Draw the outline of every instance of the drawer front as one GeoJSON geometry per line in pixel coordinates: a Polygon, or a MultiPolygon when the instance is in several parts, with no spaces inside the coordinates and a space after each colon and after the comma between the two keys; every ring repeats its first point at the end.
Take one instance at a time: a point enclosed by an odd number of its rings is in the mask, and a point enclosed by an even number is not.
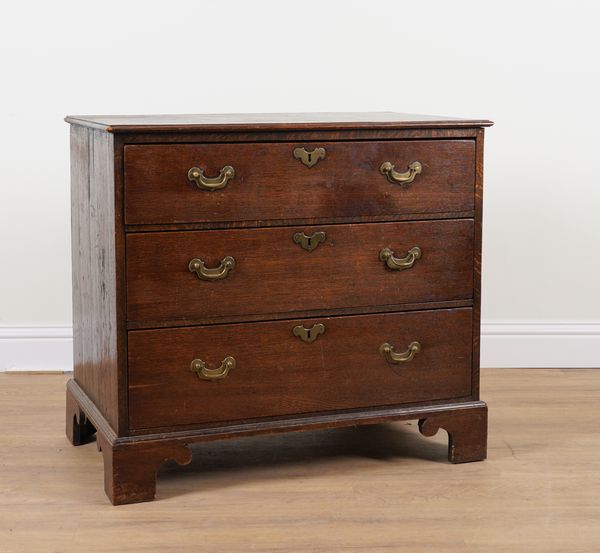
{"type": "Polygon", "coordinates": [[[213,423],[267,417],[448,399],[469,396],[471,392],[472,340],[472,309],[460,309],[326,318],[209,326],[162,330],[130,331],[128,339],[130,429],[139,429],[213,423]],[[312,330],[314,340],[310,343],[301,339],[302,332],[293,330],[297,327],[312,330]],[[392,345],[391,353],[381,352],[382,344],[392,345]],[[408,347],[416,341],[421,349],[415,352],[408,347]],[[322,334],[314,325],[323,326],[322,334]]]}
{"type": "Polygon", "coordinates": [[[473,290],[473,219],[454,220],[229,230],[128,234],[127,239],[127,287],[128,321],[149,326],[160,323],[182,323],[234,316],[270,314],[328,309],[378,306],[420,302],[471,299],[473,290]],[[203,263],[207,270],[193,271],[192,260],[203,263]],[[382,251],[387,248],[387,254],[393,251],[395,255],[383,261],[382,251]],[[204,280],[212,275],[224,278],[204,280]],[[232,259],[236,262],[232,269],[229,265],[232,259]]]}
{"type": "Polygon", "coordinates": [[[340,142],[303,144],[285,143],[146,145],[129,145],[125,147],[125,218],[127,224],[151,224],[308,219],[369,216],[388,216],[413,213],[472,212],[474,206],[475,144],[473,140],[340,142]],[[294,155],[294,150],[302,147],[312,155],[315,148],[323,148],[326,155],[310,168],[294,155]],[[386,162],[390,162],[398,173],[409,173],[398,180],[415,179],[411,182],[392,183],[379,169],[386,162]],[[189,174],[194,166],[212,181],[202,182],[202,176],[191,182],[189,174]],[[409,170],[409,165],[418,161],[423,169],[419,174],[409,170]],[[222,170],[228,166],[233,168],[233,178],[222,170]]]}

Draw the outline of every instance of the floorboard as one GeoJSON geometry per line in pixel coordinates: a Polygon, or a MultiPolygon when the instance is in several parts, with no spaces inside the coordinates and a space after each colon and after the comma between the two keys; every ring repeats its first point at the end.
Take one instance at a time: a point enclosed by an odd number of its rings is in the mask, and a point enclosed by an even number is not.
{"type": "Polygon", "coordinates": [[[442,431],[434,438],[421,437],[414,422],[218,442],[194,447],[195,458],[190,467],[167,467],[159,476],[157,502],[111,507],[103,492],[101,457],[94,443],[74,448],[64,438],[64,387],[67,377],[60,375],[0,375],[0,549],[1,553],[150,552],[365,552],[590,553],[600,551],[600,370],[482,370],[482,396],[490,407],[489,458],[486,462],[452,466],[446,462],[446,435],[442,431]]]}

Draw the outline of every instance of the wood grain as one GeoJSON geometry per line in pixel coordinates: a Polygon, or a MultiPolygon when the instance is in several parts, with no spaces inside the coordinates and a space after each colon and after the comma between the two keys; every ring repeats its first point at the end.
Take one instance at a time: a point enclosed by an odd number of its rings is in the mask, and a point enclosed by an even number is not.
{"type": "Polygon", "coordinates": [[[346,217],[332,217],[273,219],[254,221],[250,220],[244,221],[230,221],[195,223],[161,224],[126,225],[125,230],[129,233],[161,231],[206,230],[283,226],[344,224],[353,223],[395,222],[406,221],[451,219],[474,218],[474,210],[460,212],[439,212],[427,214],[422,213],[408,214],[377,215],[346,217]]]}
{"type": "Polygon", "coordinates": [[[395,314],[355,316],[234,325],[222,325],[155,331],[135,331],[129,333],[129,375],[130,427],[134,429],[230,421],[295,414],[456,398],[469,395],[471,385],[471,309],[460,309],[395,314]],[[212,382],[200,379],[190,369],[191,360],[198,358],[206,362],[209,368],[217,368],[226,356],[235,357],[236,365],[224,379],[212,382]],[[382,343],[388,342],[394,345],[397,352],[402,352],[415,340],[421,342],[422,350],[411,362],[398,365],[389,364],[378,350],[382,343]],[[324,325],[326,331],[312,343],[305,343],[291,332],[298,324],[310,329],[316,322],[324,325]]]}
{"type": "Polygon", "coordinates": [[[473,210],[473,198],[475,141],[471,140],[432,141],[326,142],[316,144],[288,143],[214,144],[196,144],[125,146],[126,224],[146,224],[245,221],[294,218],[298,219],[373,216],[414,213],[461,212],[473,210]],[[235,177],[222,189],[213,191],[199,190],[188,178],[189,168],[199,167],[209,176],[217,176],[226,164],[235,168],[235,177]],[[378,170],[384,161],[392,162],[399,171],[406,171],[409,163],[420,161],[424,169],[409,186],[391,184],[378,170]],[[310,169],[292,155],[295,148],[304,147],[310,151],[317,146],[326,148],[326,157],[310,169]]]}
{"type": "Polygon", "coordinates": [[[476,409],[462,411],[458,413],[444,413],[424,418],[419,421],[419,429],[422,434],[429,437],[433,436],[442,428],[447,431],[449,440],[448,459],[453,463],[461,463],[485,460],[487,456],[487,440],[488,426],[487,415],[488,411],[487,406],[482,406],[476,409]]]}
{"type": "Polygon", "coordinates": [[[103,492],[103,460],[94,443],[74,448],[64,437],[64,388],[67,377],[56,375],[0,375],[0,547],[4,553],[80,553],[121,553],[126,552],[179,553],[198,545],[205,553],[259,551],[285,553],[361,552],[462,553],[568,553],[596,551],[600,538],[600,443],[598,401],[600,394],[600,370],[488,369],[481,370],[481,393],[491,404],[488,458],[484,463],[447,465],[447,436],[442,429],[432,438],[421,437],[413,421],[210,442],[192,446],[194,457],[189,466],[168,465],[159,475],[156,502],[113,508],[103,492]]]}
{"type": "Polygon", "coordinates": [[[374,306],[419,302],[470,299],[472,295],[473,220],[463,220],[301,227],[236,230],[131,234],[127,236],[127,275],[128,321],[152,326],[164,320],[178,325],[200,317],[220,317],[355,307],[372,310],[374,306]],[[204,260],[208,267],[217,267],[225,256],[233,256],[237,264],[225,279],[211,282],[201,280],[187,268],[190,260],[196,258],[204,260]],[[423,253],[412,268],[402,271],[390,271],[379,258],[380,249],[389,247],[401,258],[414,246],[419,246],[423,253]],[[297,231],[310,235],[318,231],[326,231],[326,241],[309,253],[291,239],[297,231]]]}
{"type": "Polygon", "coordinates": [[[188,464],[191,458],[190,445],[194,443],[285,432],[303,432],[314,429],[335,428],[419,418],[419,426],[422,433],[432,436],[441,425],[449,429],[448,458],[453,462],[479,461],[485,458],[485,429],[487,409],[486,403],[469,401],[419,404],[338,412],[333,411],[301,417],[280,417],[271,421],[267,419],[217,427],[125,437],[117,437],[96,407],[73,379],[67,383],[67,388],[80,406],[85,405],[86,415],[97,430],[97,443],[104,456],[105,491],[113,504],[117,505],[154,500],[156,485],[155,477],[160,465],[172,460],[180,464],[188,464]]]}
{"type": "Polygon", "coordinates": [[[124,447],[107,440],[104,435],[100,432],[97,439],[98,449],[103,452],[104,466],[104,489],[113,506],[154,500],[156,491],[156,479],[158,470],[166,461],[174,461],[181,465],[188,465],[192,459],[192,451],[184,444],[156,441],[130,444],[124,447]]]}
{"type": "Polygon", "coordinates": [[[476,173],[474,194],[475,198],[474,243],[473,274],[473,355],[472,382],[472,394],[479,399],[480,344],[481,322],[481,292],[482,270],[482,240],[483,218],[483,180],[484,158],[484,131],[478,130],[476,146],[476,165],[475,169],[476,173]]]}
{"type": "Polygon", "coordinates": [[[113,135],[80,127],[71,127],[72,250],[73,294],[74,377],[114,428],[119,429],[119,390],[119,382],[117,320],[117,264],[113,154],[113,135]]]}
{"type": "Polygon", "coordinates": [[[284,130],[280,129],[263,130],[259,133],[240,130],[234,131],[226,127],[209,130],[181,130],[177,132],[157,131],[145,132],[141,129],[125,133],[118,133],[114,135],[119,137],[127,144],[146,144],[211,143],[286,142],[307,143],[329,141],[341,141],[346,142],[361,141],[443,139],[475,139],[478,128],[474,127],[440,128],[423,126],[411,128],[393,129],[371,129],[365,128],[349,130],[303,130],[290,127],[284,130]]]}
{"type": "MultiPolygon", "coordinates": [[[[393,304],[381,306],[372,306],[367,309],[363,307],[347,307],[335,309],[320,309],[305,311],[270,313],[266,316],[262,314],[247,314],[235,316],[223,316],[205,317],[201,315],[190,319],[186,319],[186,325],[192,326],[197,325],[268,321],[299,319],[313,319],[321,317],[363,314],[367,312],[372,314],[381,313],[416,311],[465,307],[473,307],[473,299],[460,300],[432,301],[412,303],[393,304]]],[[[173,327],[172,321],[154,322],[150,325],[136,322],[129,322],[126,327],[130,330],[169,328],[173,327]]]]}
{"type": "Polygon", "coordinates": [[[200,114],[150,115],[90,115],[68,116],[64,119],[71,124],[87,126],[111,132],[183,132],[191,130],[208,131],[225,128],[232,131],[239,130],[257,132],[273,129],[284,130],[291,128],[310,130],[326,129],[335,130],[369,129],[378,128],[391,129],[421,127],[447,127],[452,128],[490,126],[493,122],[486,120],[470,120],[438,116],[385,112],[365,112],[361,113],[351,112],[322,112],[320,113],[277,113],[255,114],[200,114]]]}
{"type": "Polygon", "coordinates": [[[83,410],[80,406],[77,399],[69,388],[67,388],[66,397],[66,415],[65,419],[66,427],[66,435],[71,444],[76,446],[81,445],[90,441],[96,432],[96,429],[88,418],[83,410]]]}
{"type": "Polygon", "coordinates": [[[394,420],[421,419],[421,430],[428,435],[440,428],[448,431],[450,460],[459,462],[485,458],[486,405],[478,400],[478,370],[482,157],[483,128],[491,122],[398,114],[296,114],[180,116],[99,116],[66,118],[72,124],[73,230],[75,374],[67,389],[66,434],[75,446],[96,437],[104,458],[106,493],[115,505],[153,499],[157,471],[166,461],[189,462],[189,444],[243,436],[370,424],[394,420]],[[377,349],[393,331],[400,352],[420,333],[424,348],[407,368],[394,376],[377,349]],[[190,360],[204,354],[209,368],[217,366],[233,347],[238,363],[228,379],[217,383],[200,382],[189,369],[190,360]],[[191,165],[215,176],[226,163],[235,166],[237,176],[220,192],[199,191],[186,176],[191,165]],[[188,270],[189,259],[200,258],[213,268],[228,254],[236,257],[236,268],[224,281],[203,282],[188,270]],[[389,183],[379,171],[382,161],[391,161],[399,171],[418,159],[425,170],[407,187],[389,183]],[[380,249],[390,247],[399,258],[417,244],[424,253],[412,268],[402,272],[391,272],[379,258],[380,249]],[[329,329],[313,344],[304,344],[289,332],[294,322],[309,326],[323,319],[329,329]],[[309,169],[292,156],[295,147],[315,148],[326,147],[327,157],[309,169]],[[291,240],[296,232],[311,233],[325,231],[328,239],[310,254],[291,240]]]}

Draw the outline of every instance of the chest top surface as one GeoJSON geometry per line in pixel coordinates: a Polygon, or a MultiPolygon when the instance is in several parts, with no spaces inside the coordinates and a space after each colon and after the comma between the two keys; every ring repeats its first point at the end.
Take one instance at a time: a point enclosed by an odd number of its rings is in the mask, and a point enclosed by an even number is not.
{"type": "Polygon", "coordinates": [[[207,130],[255,131],[268,130],[339,130],[374,129],[448,128],[485,127],[493,125],[492,121],[389,112],[322,112],[318,113],[217,114],[137,115],[72,115],[65,118],[68,123],[95,128],[114,133],[198,131],[207,130]]]}

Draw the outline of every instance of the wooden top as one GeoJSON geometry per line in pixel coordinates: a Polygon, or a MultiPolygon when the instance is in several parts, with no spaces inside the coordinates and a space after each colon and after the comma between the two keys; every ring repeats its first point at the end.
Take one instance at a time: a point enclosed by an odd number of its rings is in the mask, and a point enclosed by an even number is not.
{"type": "Polygon", "coordinates": [[[488,120],[472,120],[437,116],[384,112],[339,113],[335,112],[318,113],[231,114],[163,115],[92,115],[68,116],[64,119],[69,123],[98,129],[115,133],[202,131],[243,131],[292,130],[335,130],[376,129],[448,128],[481,127],[492,126],[492,122],[488,120]]]}

